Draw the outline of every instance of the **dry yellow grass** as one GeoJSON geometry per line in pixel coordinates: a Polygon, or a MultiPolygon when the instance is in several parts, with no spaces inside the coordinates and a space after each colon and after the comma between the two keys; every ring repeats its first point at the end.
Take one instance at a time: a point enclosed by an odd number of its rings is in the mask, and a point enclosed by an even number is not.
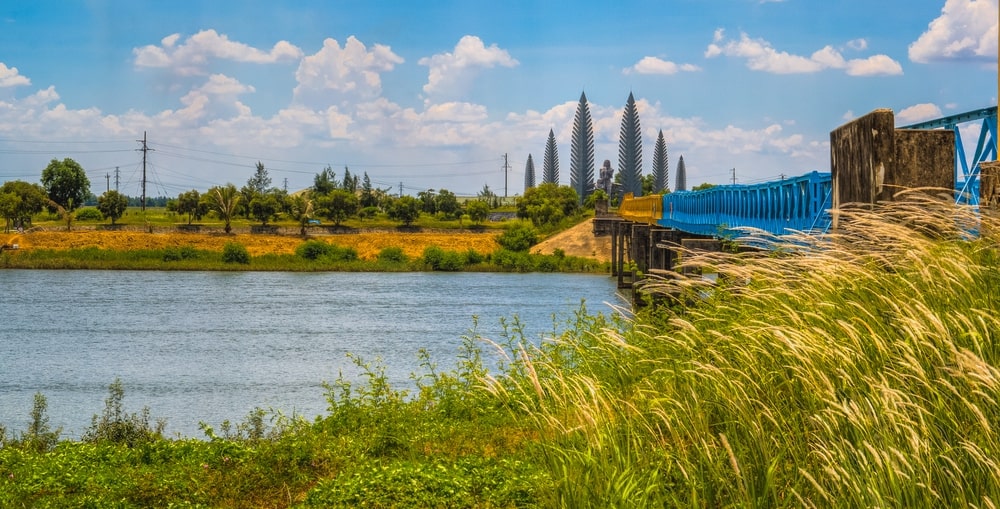
{"type": "MultiPolygon", "coordinates": [[[[254,257],[264,254],[291,254],[303,241],[302,237],[292,236],[239,234],[231,235],[174,232],[168,233],[150,233],[127,231],[41,231],[22,234],[11,234],[0,236],[0,244],[19,244],[22,249],[48,249],[59,250],[92,247],[116,250],[155,249],[189,246],[199,249],[221,251],[227,241],[243,244],[254,257]]],[[[497,248],[496,233],[478,233],[460,232],[448,233],[432,232],[402,233],[387,231],[383,232],[369,232],[313,237],[336,245],[354,248],[362,259],[375,259],[380,251],[387,247],[399,247],[410,257],[420,257],[425,248],[432,245],[448,250],[463,252],[471,248],[483,254],[492,252],[497,248]]]]}

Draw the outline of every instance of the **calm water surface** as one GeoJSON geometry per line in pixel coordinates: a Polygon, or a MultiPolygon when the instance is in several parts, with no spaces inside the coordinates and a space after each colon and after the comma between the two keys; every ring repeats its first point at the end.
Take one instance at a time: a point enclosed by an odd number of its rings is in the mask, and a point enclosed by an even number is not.
{"type": "Polygon", "coordinates": [[[499,339],[501,318],[519,317],[535,341],[569,319],[585,299],[589,311],[611,312],[610,304],[620,305],[613,280],[606,275],[438,273],[301,273],[0,270],[0,424],[17,433],[26,430],[34,393],[41,392],[48,398],[50,425],[64,427],[64,436],[77,437],[90,425],[91,416],[102,411],[108,385],[118,376],[125,383],[125,409],[135,413],[148,406],[153,417],[167,419],[167,434],[200,437],[199,420],[216,426],[224,420],[240,422],[255,406],[312,417],[326,412],[323,384],[339,375],[355,381],[359,372],[346,356],[350,351],[368,359],[382,358],[394,383],[408,387],[410,373],[418,370],[417,351],[426,348],[440,367],[452,367],[462,336],[468,334],[478,316],[480,336],[499,339]]]}

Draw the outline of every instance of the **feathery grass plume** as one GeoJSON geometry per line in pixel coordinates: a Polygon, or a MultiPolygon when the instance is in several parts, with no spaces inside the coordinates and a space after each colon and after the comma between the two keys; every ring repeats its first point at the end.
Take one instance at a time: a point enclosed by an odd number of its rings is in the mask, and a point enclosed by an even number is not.
{"type": "Polygon", "coordinates": [[[670,308],[654,307],[656,313],[671,313],[666,321],[642,316],[616,330],[578,328],[535,348],[524,348],[519,362],[531,369],[489,380],[488,389],[533,421],[544,441],[545,459],[556,482],[554,499],[573,506],[681,505],[812,506],[991,506],[1000,496],[1000,429],[1000,272],[997,218],[914,192],[899,202],[840,210],[840,229],[823,235],[756,236],[747,243],[768,248],[765,252],[683,254],[679,272],[717,272],[717,282],[708,282],[699,275],[660,272],[649,279],[642,290],[664,297],[670,308]]]}

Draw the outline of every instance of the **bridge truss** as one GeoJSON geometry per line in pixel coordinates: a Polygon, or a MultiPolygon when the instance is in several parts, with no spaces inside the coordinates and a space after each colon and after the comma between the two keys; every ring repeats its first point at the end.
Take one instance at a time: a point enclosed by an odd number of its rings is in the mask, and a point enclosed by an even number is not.
{"type": "MultiPolygon", "coordinates": [[[[698,235],[741,237],[745,228],[763,230],[777,236],[793,232],[822,232],[829,228],[831,220],[829,211],[832,207],[832,179],[830,173],[813,172],[802,176],[751,185],[723,185],[700,191],[685,191],[640,197],[626,196],[619,208],[619,215],[629,221],[656,225],[698,235]]],[[[980,163],[997,159],[997,106],[905,126],[898,129],[949,129],[955,132],[955,179],[958,202],[978,206],[980,163]],[[973,122],[981,121],[974,152],[969,159],[962,134],[975,132],[973,122]]]]}

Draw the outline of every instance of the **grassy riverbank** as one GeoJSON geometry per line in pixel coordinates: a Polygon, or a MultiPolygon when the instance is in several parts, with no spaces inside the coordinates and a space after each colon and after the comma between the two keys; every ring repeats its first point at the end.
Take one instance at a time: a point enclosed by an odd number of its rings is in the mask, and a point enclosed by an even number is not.
{"type": "Polygon", "coordinates": [[[314,423],[253,413],[238,425],[206,427],[206,440],[167,440],[159,436],[147,417],[122,411],[115,387],[110,391],[108,409],[82,441],[60,441],[37,410],[26,431],[7,430],[0,454],[0,506],[185,507],[526,507],[806,506],[991,507],[1000,502],[1000,369],[1000,222],[946,206],[923,202],[877,213],[843,213],[844,229],[825,238],[795,238],[767,253],[687,258],[721,275],[714,286],[697,278],[653,282],[665,302],[686,304],[653,308],[630,320],[581,312],[565,331],[536,348],[521,338],[515,321],[497,344],[470,334],[457,364],[449,369],[425,362],[417,393],[405,394],[388,385],[379,366],[357,359],[368,375],[361,383],[335,382],[328,387],[329,413],[314,423]],[[486,373],[479,359],[498,353],[503,360],[500,372],[486,373]],[[974,227],[982,235],[966,239],[974,227]]]}

